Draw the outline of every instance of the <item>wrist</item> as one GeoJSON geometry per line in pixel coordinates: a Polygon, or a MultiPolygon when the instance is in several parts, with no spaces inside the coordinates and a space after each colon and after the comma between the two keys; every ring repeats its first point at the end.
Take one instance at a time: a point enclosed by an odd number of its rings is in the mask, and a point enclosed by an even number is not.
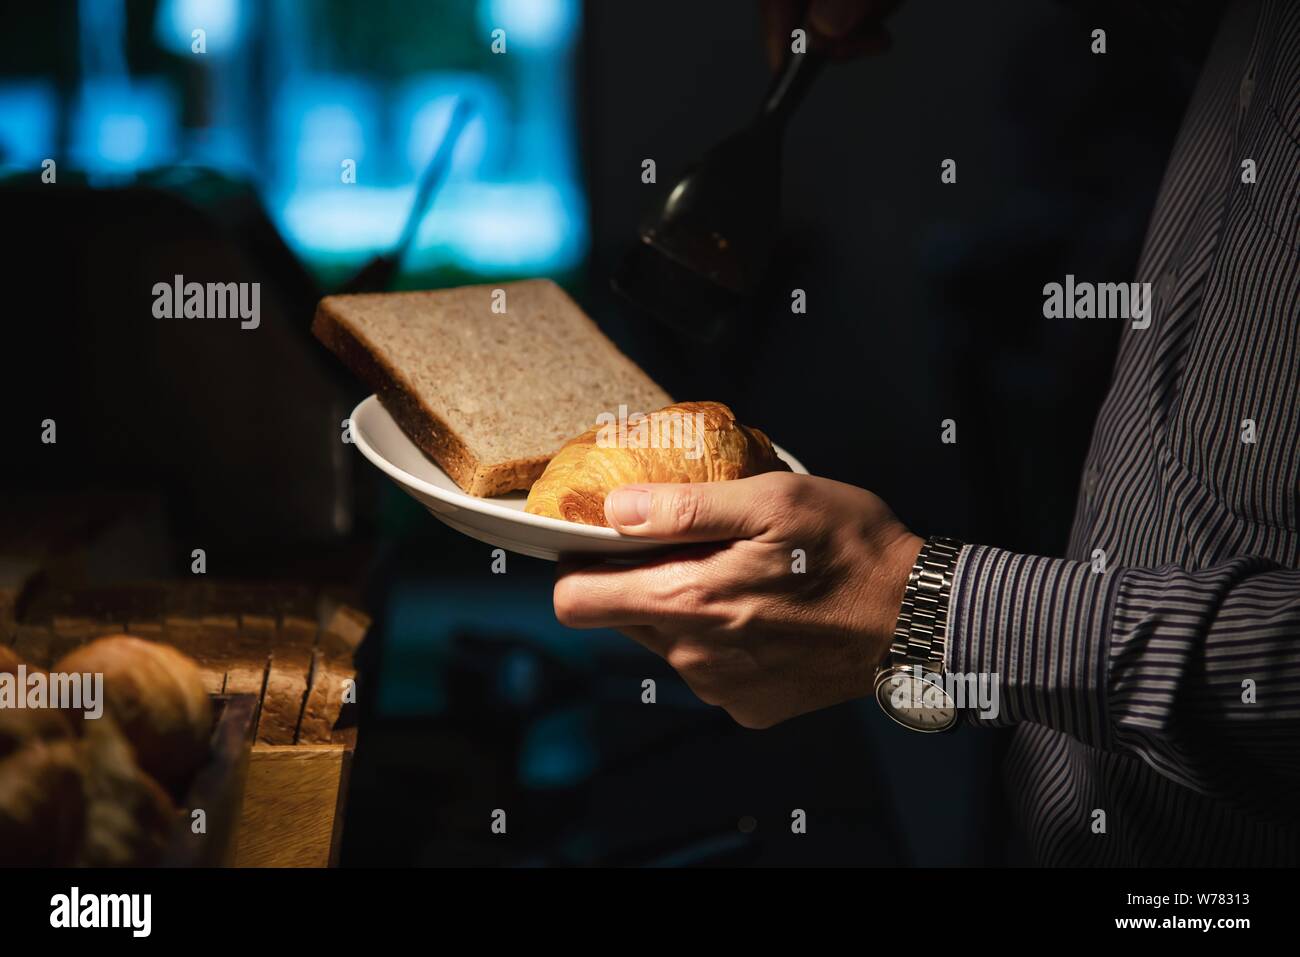
{"type": "Polygon", "coordinates": [[[954,726],[958,715],[956,701],[944,678],[950,621],[951,599],[956,570],[964,550],[964,543],[948,537],[934,536],[922,542],[906,580],[892,643],[878,668],[874,682],[874,690],[878,702],[888,717],[910,730],[930,733],[948,730],[954,726]]]}
{"type": "Polygon", "coordinates": [[[869,617],[867,637],[871,647],[870,660],[873,668],[882,663],[888,655],[911,571],[924,544],[924,539],[902,527],[881,550],[871,590],[874,606],[869,617]]]}

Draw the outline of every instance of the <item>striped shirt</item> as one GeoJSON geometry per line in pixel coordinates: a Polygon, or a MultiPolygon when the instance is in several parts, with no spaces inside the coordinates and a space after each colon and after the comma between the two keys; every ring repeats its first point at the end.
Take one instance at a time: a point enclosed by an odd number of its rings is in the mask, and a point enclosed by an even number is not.
{"type": "Polygon", "coordinates": [[[985,723],[1017,725],[1006,768],[1017,828],[1037,864],[1135,866],[1300,864],[1300,236],[1300,3],[1266,0],[1228,7],[1183,121],[1150,223],[1136,277],[1153,288],[1149,328],[1124,327],[1112,381],[1091,437],[1067,558],[1032,557],[976,544],[963,549],[955,573],[947,667],[955,673],[997,674],[1000,714],[985,723]]]}

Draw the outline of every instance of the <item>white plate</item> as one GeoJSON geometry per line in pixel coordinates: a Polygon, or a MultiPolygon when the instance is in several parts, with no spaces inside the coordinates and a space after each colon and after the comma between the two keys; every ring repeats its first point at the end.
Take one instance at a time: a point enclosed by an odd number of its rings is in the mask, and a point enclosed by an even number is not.
{"type": "MultiPolygon", "coordinates": [[[[522,491],[491,498],[481,498],[465,494],[444,471],[408,439],[374,394],[355,407],[351,416],[352,438],[363,455],[446,525],[477,540],[515,552],[546,560],[557,560],[560,555],[596,555],[628,559],[660,551],[666,542],[626,536],[606,527],[584,525],[524,512],[527,493],[522,491]]],[[[777,445],[774,450],[796,473],[808,474],[803,465],[777,445]]]]}

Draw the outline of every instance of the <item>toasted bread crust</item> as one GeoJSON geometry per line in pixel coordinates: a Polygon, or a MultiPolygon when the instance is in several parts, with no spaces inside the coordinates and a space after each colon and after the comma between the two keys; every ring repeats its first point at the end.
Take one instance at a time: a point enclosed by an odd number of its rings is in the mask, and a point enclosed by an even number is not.
{"type": "Polygon", "coordinates": [[[312,326],[312,333],[343,361],[345,365],[375,391],[381,403],[411,440],[441,467],[467,493],[477,496],[490,496],[527,488],[538,478],[549,460],[547,456],[485,466],[474,457],[467,446],[443,419],[423,404],[398,370],[380,358],[378,351],[361,333],[332,311],[327,298],[318,307],[312,326]]]}

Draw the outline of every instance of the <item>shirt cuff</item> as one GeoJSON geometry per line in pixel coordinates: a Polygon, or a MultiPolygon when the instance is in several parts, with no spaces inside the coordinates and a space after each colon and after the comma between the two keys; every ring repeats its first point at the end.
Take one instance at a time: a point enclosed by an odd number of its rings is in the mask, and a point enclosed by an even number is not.
{"type": "Polygon", "coordinates": [[[1095,571],[1089,563],[1019,554],[987,546],[968,545],[957,559],[950,602],[948,643],[945,664],[957,694],[957,703],[974,723],[1005,725],[1028,721],[1056,729],[1103,748],[1108,736],[1106,709],[1107,665],[1110,628],[1122,574],[1095,571]]]}

